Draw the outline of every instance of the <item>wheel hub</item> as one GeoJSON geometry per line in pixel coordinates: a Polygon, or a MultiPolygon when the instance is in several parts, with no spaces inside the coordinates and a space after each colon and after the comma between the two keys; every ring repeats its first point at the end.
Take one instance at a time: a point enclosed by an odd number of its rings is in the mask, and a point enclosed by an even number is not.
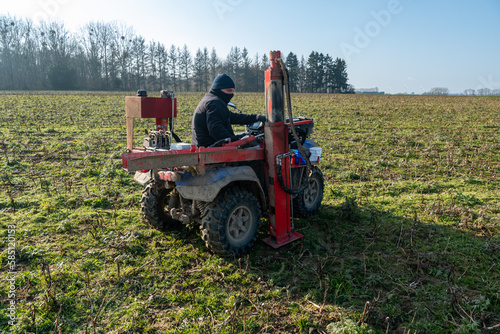
{"type": "Polygon", "coordinates": [[[247,234],[250,229],[252,221],[251,211],[246,207],[239,207],[234,210],[229,219],[228,226],[228,233],[230,238],[234,240],[240,240],[246,237],[247,234]]]}
{"type": "Polygon", "coordinates": [[[316,200],[319,193],[319,185],[317,180],[313,179],[312,179],[308,181],[308,186],[304,191],[304,201],[306,205],[313,205],[316,200]]]}

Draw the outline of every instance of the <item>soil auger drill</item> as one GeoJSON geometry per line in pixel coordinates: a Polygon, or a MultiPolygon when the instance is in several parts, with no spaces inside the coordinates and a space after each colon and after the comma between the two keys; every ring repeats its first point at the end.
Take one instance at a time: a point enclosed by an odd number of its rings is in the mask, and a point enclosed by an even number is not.
{"type": "Polygon", "coordinates": [[[222,140],[209,147],[199,147],[181,142],[174,132],[174,121],[177,116],[177,100],[171,91],[161,91],[161,97],[148,97],[144,91],[139,91],[138,96],[126,97],[127,137],[127,152],[122,154],[123,168],[130,172],[136,172],[135,180],[142,184],[141,211],[144,219],[155,228],[164,229],[176,224],[199,225],[204,243],[213,252],[222,256],[241,256],[253,246],[258,234],[261,218],[269,219],[270,235],[263,240],[275,249],[303,237],[293,229],[292,213],[300,217],[308,217],[317,213],[323,198],[324,178],[317,165],[321,156],[321,151],[309,137],[313,130],[313,119],[292,116],[287,71],[281,59],[279,51],[271,51],[270,56],[270,66],[265,72],[266,123],[258,122],[247,127],[247,131],[238,141],[222,140]],[[156,118],[156,128],[148,132],[142,147],[133,148],[134,118],[156,118]],[[288,107],[288,116],[285,115],[285,100],[288,107]]]}

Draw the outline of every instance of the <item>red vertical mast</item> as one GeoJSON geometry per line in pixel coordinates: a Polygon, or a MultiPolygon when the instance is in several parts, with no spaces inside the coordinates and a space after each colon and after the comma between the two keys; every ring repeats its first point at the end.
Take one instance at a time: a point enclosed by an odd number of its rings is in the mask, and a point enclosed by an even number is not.
{"type": "Polygon", "coordinates": [[[266,157],[268,172],[268,178],[269,215],[271,236],[263,240],[274,248],[279,247],[302,237],[302,235],[292,230],[291,221],[290,195],[280,185],[276,169],[281,167],[285,186],[290,187],[290,157],[284,155],[289,152],[288,133],[288,127],[285,123],[284,100],[284,88],[282,68],[277,61],[281,56],[280,51],[271,51],[269,56],[270,60],[270,66],[265,72],[265,92],[267,120],[265,127],[265,137],[266,157]]]}

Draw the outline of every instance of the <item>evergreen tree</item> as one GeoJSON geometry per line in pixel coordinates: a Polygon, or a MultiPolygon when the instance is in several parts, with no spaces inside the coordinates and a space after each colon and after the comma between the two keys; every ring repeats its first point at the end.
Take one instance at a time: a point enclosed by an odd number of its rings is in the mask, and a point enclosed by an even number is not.
{"type": "Polygon", "coordinates": [[[332,87],[333,89],[333,93],[354,93],[354,88],[350,85],[348,83],[347,66],[345,60],[338,58],[337,57],[334,63],[333,76],[334,78],[332,87]]]}
{"type": "Polygon", "coordinates": [[[292,52],[291,52],[287,55],[285,63],[289,73],[289,80],[290,92],[298,92],[299,76],[299,63],[296,55],[292,52]]]}
{"type": "Polygon", "coordinates": [[[248,50],[245,48],[243,48],[241,56],[241,71],[240,69],[241,76],[240,74],[241,82],[241,88],[238,89],[241,91],[251,91],[252,74],[251,69],[251,61],[248,54],[248,50]]]}
{"type": "Polygon", "coordinates": [[[333,90],[334,78],[334,67],[335,69],[333,58],[327,54],[325,57],[324,62],[324,72],[325,92],[330,94],[333,90]]]}
{"type": "Polygon", "coordinates": [[[178,48],[177,48],[173,45],[171,45],[168,56],[169,63],[169,71],[171,79],[172,85],[174,91],[177,91],[179,78],[178,77],[178,66],[179,61],[178,54],[178,48]]]}
{"type": "Polygon", "coordinates": [[[192,59],[191,54],[187,46],[188,45],[184,45],[182,50],[180,53],[179,63],[181,72],[181,77],[183,81],[184,85],[184,91],[189,91],[190,89],[190,81],[192,65],[192,59]]]}
{"type": "Polygon", "coordinates": [[[306,68],[306,80],[305,85],[307,92],[317,93],[320,88],[320,84],[318,84],[319,80],[318,78],[321,78],[321,72],[319,60],[319,53],[315,51],[312,51],[308,58],[306,68]]]}
{"type": "Polygon", "coordinates": [[[300,59],[298,75],[299,76],[298,81],[298,87],[297,87],[299,92],[306,92],[306,88],[307,64],[305,60],[304,56],[301,56],[301,61],[300,59]]]}
{"type": "Polygon", "coordinates": [[[242,55],[241,51],[239,47],[231,47],[229,54],[228,54],[224,63],[224,72],[228,75],[235,81],[236,85],[240,87],[241,83],[242,83],[241,72],[240,70],[242,66],[242,55]]]}
{"type": "Polygon", "coordinates": [[[260,61],[260,57],[258,53],[256,53],[252,62],[251,67],[251,80],[249,88],[249,91],[260,91],[262,90],[264,85],[263,82],[263,74],[261,71],[260,61]]]}
{"type": "Polygon", "coordinates": [[[205,73],[204,55],[200,48],[198,49],[195,56],[193,64],[193,77],[194,87],[196,91],[203,91],[206,83],[205,80],[204,71],[205,73]]]}
{"type": "Polygon", "coordinates": [[[210,85],[211,84],[210,77],[210,58],[208,50],[205,46],[202,55],[202,68],[203,84],[200,90],[202,91],[206,91],[210,85]]]}
{"type": "Polygon", "coordinates": [[[157,45],[157,49],[155,53],[156,57],[157,57],[158,71],[158,75],[159,87],[156,89],[161,90],[166,89],[168,86],[167,75],[167,69],[168,53],[164,45],[159,43],[157,45]]]}
{"type": "Polygon", "coordinates": [[[215,48],[212,48],[211,54],[210,55],[209,64],[210,82],[219,74],[221,65],[221,61],[217,55],[215,48]]]}

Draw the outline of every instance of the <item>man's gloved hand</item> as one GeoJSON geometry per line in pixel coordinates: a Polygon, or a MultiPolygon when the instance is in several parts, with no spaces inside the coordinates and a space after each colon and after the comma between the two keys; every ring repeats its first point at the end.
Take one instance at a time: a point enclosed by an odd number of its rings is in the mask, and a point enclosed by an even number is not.
{"type": "Polygon", "coordinates": [[[239,140],[245,136],[247,134],[238,134],[240,135],[235,135],[230,137],[230,141],[233,142],[239,140]]]}
{"type": "Polygon", "coordinates": [[[262,123],[266,122],[266,116],[264,115],[258,115],[257,117],[257,121],[264,122],[262,123]]]}

